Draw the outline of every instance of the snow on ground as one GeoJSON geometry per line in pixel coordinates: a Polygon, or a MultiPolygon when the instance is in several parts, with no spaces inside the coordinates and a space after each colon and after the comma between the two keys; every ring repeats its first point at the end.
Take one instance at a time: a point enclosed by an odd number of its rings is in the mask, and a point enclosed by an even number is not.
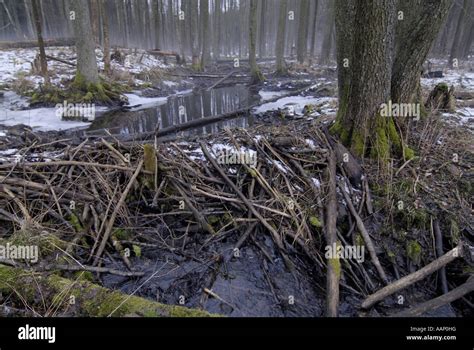
{"type": "MultiPolygon", "coordinates": [[[[0,82],[7,83],[11,83],[21,77],[32,83],[35,88],[41,83],[43,83],[43,78],[38,75],[31,75],[32,63],[38,53],[37,48],[25,48],[23,49],[8,49],[0,50],[0,82]]],[[[166,65],[159,59],[149,54],[142,50],[137,51],[126,55],[123,66],[116,61],[111,62],[112,69],[116,71],[130,72],[136,74],[156,68],[166,68],[171,66],[171,64],[166,65]]],[[[52,84],[61,87],[63,80],[70,80],[74,77],[75,71],[75,67],[56,61],[48,60],[48,69],[50,73],[52,84]]],[[[47,55],[63,59],[75,64],[76,60],[69,60],[77,56],[72,47],[47,47],[45,50],[47,55]]],[[[96,49],[96,55],[99,69],[103,69],[103,54],[100,49],[96,49]]]]}
{"type": "Polygon", "coordinates": [[[458,89],[469,90],[474,90],[474,72],[469,72],[462,70],[444,70],[443,75],[445,76],[442,78],[422,78],[421,83],[423,87],[432,88],[440,83],[445,83],[449,86],[453,86],[458,89]]]}
{"type": "Polygon", "coordinates": [[[280,109],[284,109],[293,106],[295,115],[303,115],[303,110],[306,105],[319,105],[331,102],[335,100],[335,98],[329,97],[323,97],[301,96],[291,96],[282,98],[274,102],[262,104],[254,109],[254,113],[259,114],[280,109]]]}
{"type": "MultiPolygon", "coordinates": [[[[28,100],[12,91],[6,91],[3,98],[0,98],[0,125],[11,126],[22,124],[29,126],[34,129],[39,131],[62,130],[81,127],[86,127],[90,123],[61,120],[61,117],[57,115],[57,109],[53,107],[51,108],[44,108],[26,109],[28,106],[28,100]]],[[[95,107],[95,112],[100,113],[106,111],[107,107],[95,107]]]]}
{"type": "Polygon", "coordinates": [[[29,126],[33,129],[40,131],[63,130],[74,128],[85,127],[89,125],[89,123],[81,122],[67,121],[61,120],[61,118],[56,115],[56,108],[36,108],[38,109],[24,110],[4,110],[0,111],[0,125],[12,126],[14,125],[23,124],[29,126]]]}
{"type": "Polygon", "coordinates": [[[267,101],[277,97],[282,96],[288,93],[288,91],[287,90],[273,91],[260,90],[259,92],[260,98],[261,96],[262,101],[267,101]]]}

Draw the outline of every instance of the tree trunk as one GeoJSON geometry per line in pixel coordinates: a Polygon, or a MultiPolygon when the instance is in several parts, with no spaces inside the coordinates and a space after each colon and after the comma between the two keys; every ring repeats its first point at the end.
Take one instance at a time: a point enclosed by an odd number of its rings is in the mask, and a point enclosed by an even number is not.
{"type": "Polygon", "coordinates": [[[388,101],[390,94],[391,62],[390,58],[392,51],[395,21],[395,0],[373,0],[357,1],[337,0],[337,6],[338,44],[343,45],[338,50],[338,64],[343,63],[339,68],[339,76],[341,77],[339,94],[340,98],[337,120],[332,130],[340,135],[342,142],[349,147],[358,156],[369,154],[386,162],[391,153],[391,145],[401,144],[392,118],[381,117],[379,111],[381,104],[388,101]],[[344,33],[349,33],[349,37],[343,37],[344,33]],[[351,23],[350,17],[354,17],[354,23],[351,23]],[[349,32],[354,31],[353,37],[349,32]]]}
{"type": "Polygon", "coordinates": [[[202,23],[202,39],[201,37],[202,45],[201,61],[200,63],[202,72],[205,68],[205,67],[210,56],[209,37],[209,0],[201,0],[200,7],[202,23]]]}
{"type": "Polygon", "coordinates": [[[300,64],[303,64],[306,58],[307,52],[307,47],[308,27],[307,23],[308,19],[309,1],[307,0],[300,0],[300,7],[298,32],[297,51],[297,59],[300,64]]]}
{"type": "Polygon", "coordinates": [[[257,22],[257,11],[258,5],[257,0],[250,0],[250,5],[249,28],[249,59],[251,71],[252,82],[257,83],[263,81],[263,76],[257,64],[256,57],[256,44],[257,22]]]}
{"type": "Polygon", "coordinates": [[[276,71],[277,75],[287,75],[287,69],[284,57],[285,45],[286,28],[287,12],[287,6],[288,0],[280,0],[279,16],[278,23],[278,27],[276,43],[276,71]]]}
{"type": "Polygon", "coordinates": [[[457,24],[453,42],[451,49],[449,63],[451,68],[455,68],[455,60],[459,60],[459,45],[463,28],[465,16],[466,12],[469,12],[469,8],[471,5],[472,0],[464,0],[460,13],[457,24]]]}
{"type": "Polygon", "coordinates": [[[45,80],[45,84],[49,85],[49,79],[45,49],[42,33],[42,27],[40,14],[41,12],[41,4],[40,0],[32,0],[31,4],[32,6],[33,17],[34,21],[40,54],[39,53],[41,69],[41,74],[45,80]]]}
{"type": "Polygon", "coordinates": [[[310,54],[311,58],[313,58],[315,56],[316,40],[317,25],[318,21],[317,22],[318,15],[318,11],[319,1],[317,0],[315,1],[314,18],[313,27],[311,35],[310,54]]]}
{"type": "Polygon", "coordinates": [[[417,0],[417,4],[412,0],[399,0],[399,11],[403,11],[405,16],[404,20],[398,22],[397,31],[395,59],[393,66],[391,93],[392,102],[397,103],[421,103],[421,92],[419,86],[422,66],[426,59],[431,47],[437,36],[452,4],[452,0],[417,0]]]}
{"type": "Polygon", "coordinates": [[[103,52],[104,56],[103,60],[104,64],[104,71],[106,75],[110,75],[110,47],[109,32],[109,28],[108,15],[106,9],[106,0],[100,0],[102,19],[103,43],[103,52]]]}
{"type": "Polygon", "coordinates": [[[327,15],[326,13],[327,21],[327,26],[323,37],[323,41],[322,45],[321,50],[320,64],[324,65],[328,64],[330,59],[331,53],[332,40],[334,28],[334,5],[331,1],[328,5],[327,15]]]}
{"type": "Polygon", "coordinates": [[[99,80],[98,71],[95,53],[95,47],[89,15],[88,0],[72,0],[71,3],[72,9],[75,13],[75,20],[73,21],[76,40],[77,56],[77,68],[75,82],[78,87],[85,90],[89,84],[98,84],[99,80]]]}
{"type": "Polygon", "coordinates": [[[266,12],[267,5],[267,1],[265,0],[261,0],[261,13],[260,18],[261,18],[259,26],[260,27],[259,42],[259,57],[261,58],[265,57],[266,51],[266,34],[265,30],[266,24],[266,18],[268,14],[266,12]]]}

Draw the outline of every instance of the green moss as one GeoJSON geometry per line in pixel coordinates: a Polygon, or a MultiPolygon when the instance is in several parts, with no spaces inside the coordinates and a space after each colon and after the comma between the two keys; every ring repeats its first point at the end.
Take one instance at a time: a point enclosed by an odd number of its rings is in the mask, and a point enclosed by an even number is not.
{"type": "Polygon", "coordinates": [[[80,222],[78,217],[73,213],[71,213],[70,216],[69,221],[74,228],[77,232],[82,232],[83,230],[83,228],[80,222]]]}
{"type": "Polygon", "coordinates": [[[216,216],[212,215],[207,217],[207,220],[210,225],[215,225],[219,223],[220,221],[220,219],[216,216]]]}
{"type": "Polygon", "coordinates": [[[137,245],[132,245],[132,248],[135,256],[137,257],[141,257],[142,254],[141,247],[137,245]]]}
{"type": "Polygon", "coordinates": [[[333,268],[336,273],[337,278],[340,278],[341,274],[341,264],[339,259],[337,258],[332,258],[328,259],[328,262],[332,268],[333,268]]]}
{"type": "Polygon", "coordinates": [[[410,160],[414,158],[415,158],[415,154],[414,150],[408,147],[409,146],[404,146],[403,149],[404,157],[406,160],[410,160]]]}
{"type": "Polygon", "coordinates": [[[365,140],[362,134],[360,133],[353,133],[352,138],[351,144],[351,148],[356,155],[362,158],[365,154],[365,140]]]}
{"type": "Polygon", "coordinates": [[[421,245],[416,241],[412,240],[407,243],[407,255],[410,260],[416,265],[419,265],[421,261],[421,257],[422,249],[421,245]]]}
{"type": "Polygon", "coordinates": [[[315,216],[311,216],[310,215],[309,220],[310,225],[316,228],[322,228],[323,225],[322,224],[320,220],[315,216]]]}
{"type": "Polygon", "coordinates": [[[131,238],[131,231],[122,228],[118,228],[113,231],[112,236],[116,238],[117,240],[121,241],[126,240],[130,240],[131,238]]]}
{"type": "Polygon", "coordinates": [[[75,274],[74,275],[76,279],[76,280],[83,281],[94,282],[95,279],[93,273],[90,271],[77,271],[73,273],[75,274]]]}
{"type": "Polygon", "coordinates": [[[459,243],[461,236],[459,227],[457,223],[454,219],[451,219],[450,223],[450,227],[451,239],[452,245],[456,245],[459,243]]]}

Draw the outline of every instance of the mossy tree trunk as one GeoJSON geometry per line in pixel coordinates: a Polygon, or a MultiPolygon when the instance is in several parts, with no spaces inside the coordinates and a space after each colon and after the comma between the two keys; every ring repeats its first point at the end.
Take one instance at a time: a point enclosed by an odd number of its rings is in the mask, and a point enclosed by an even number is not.
{"type": "Polygon", "coordinates": [[[77,68],[75,81],[78,87],[85,90],[89,84],[97,85],[99,82],[98,68],[96,59],[94,37],[92,31],[89,13],[89,6],[87,0],[71,0],[72,9],[75,13],[75,19],[73,22],[76,40],[77,56],[77,68]]]}
{"type": "Polygon", "coordinates": [[[438,34],[448,14],[453,0],[399,0],[398,13],[403,15],[403,19],[397,21],[396,43],[395,56],[392,74],[391,97],[393,103],[421,103],[421,94],[420,87],[421,69],[438,34]]]}
{"type": "Polygon", "coordinates": [[[54,274],[49,275],[36,273],[31,271],[10,267],[0,264],[0,292],[6,295],[11,294],[13,299],[27,304],[37,309],[45,306],[51,310],[63,310],[64,313],[88,317],[117,317],[132,316],[155,317],[209,317],[213,315],[201,310],[196,310],[178,306],[161,304],[157,302],[111,290],[84,280],[70,280],[54,274]]]}
{"type": "Polygon", "coordinates": [[[263,81],[263,76],[257,64],[256,57],[256,50],[257,28],[257,14],[258,4],[257,0],[250,0],[249,30],[249,59],[251,72],[252,82],[257,83],[263,81]]]}
{"type": "Polygon", "coordinates": [[[380,115],[381,104],[398,103],[421,103],[420,79],[421,68],[449,10],[452,0],[436,0],[416,1],[398,0],[398,13],[396,8],[397,0],[372,1],[336,0],[336,28],[339,94],[339,108],[337,118],[332,130],[358,156],[370,156],[385,160],[394,155],[409,158],[413,156],[413,152],[404,145],[394,118],[380,115]]]}
{"type": "Polygon", "coordinates": [[[336,3],[338,43],[338,63],[343,65],[339,67],[339,91],[340,105],[336,122],[332,130],[339,134],[343,142],[358,156],[370,155],[386,159],[390,156],[392,145],[399,145],[400,141],[392,119],[380,116],[380,105],[388,101],[390,94],[391,66],[391,57],[393,49],[395,18],[395,0],[384,0],[348,1],[341,0],[336,3]]]}
{"type": "Polygon", "coordinates": [[[275,50],[276,58],[276,71],[277,75],[287,75],[287,70],[286,65],[284,57],[285,45],[286,28],[287,16],[287,6],[288,0],[280,0],[278,27],[276,43],[276,52],[275,50]]]}

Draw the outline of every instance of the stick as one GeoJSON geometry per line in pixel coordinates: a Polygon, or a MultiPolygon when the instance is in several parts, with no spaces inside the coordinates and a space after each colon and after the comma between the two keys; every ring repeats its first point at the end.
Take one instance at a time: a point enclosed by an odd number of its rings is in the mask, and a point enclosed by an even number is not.
{"type": "Polygon", "coordinates": [[[100,245],[97,252],[96,251],[96,256],[93,265],[97,265],[107,242],[109,238],[111,232],[117,215],[119,210],[125,201],[126,198],[133,185],[141,170],[143,165],[143,160],[141,160],[138,165],[132,177],[127,185],[118,202],[109,220],[105,231],[100,245]]]}
{"type": "MultiPolygon", "coordinates": [[[[439,225],[439,221],[434,219],[433,226],[434,231],[435,235],[436,249],[436,254],[437,258],[441,257],[444,254],[443,249],[442,235],[441,232],[439,225]]],[[[441,283],[441,287],[444,294],[448,293],[449,291],[447,282],[446,271],[445,267],[444,266],[439,270],[439,275],[441,283]]]]}
{"type": "Polygon", "coordinates": [[[362,304],[362,308],[366,309],[388,296],[393,294],[421,280],[462,255],[462,243],[459,243],[459,245],[444,255],[419,270],[414,272],[381,289],[373,294],[367,297],[362,304]]]}
{"type": "Polygon", "coordinates": [[[419,316],[429,311],[434,310],[444,305],[452,302],[460,298],[469,293],[474,291],[474,276],[471,276],[465,283],[449,292],[445,294],[433,299],[413,307],[407,310],[402,311],[392,316],[395,317],[414,317],[419,316]]]}
{"type": "Polygon", "coordinates": [[[46,56],[47,59],[57,61],[65,64],[71,66],[76,67],[76,64],[73,63],[56,57],[47,55],[46,56]]]}
{"type": "MultiPolygon", "coordinates": [[[[338,213],[336,187],[336,159],[333,151],[331,151],[328,167],[329,186],[327,199],[326,212],[326,241],[328,246],[332,247],[337,244],[337,217],[338,213]]],[[[339,297],[339,287],[340,271],[341,267],[339,259],[336,257],[328,258],[327,267],[326,310],[326,317],[338,317],[339,297]]]]}
{"type": "Polygon", "coordinates": [[[367,230],[366,229],[364,224],[353,205],[351,200],[345,190],[343,185],[339,183],[340,191],[343,195],[351,213],[355,219],[358,228],[363,238],[369,252],[371,259],[375,266],[380,276],[385,283],[388,283],[388,280],[384,270],[380,263],[376,254],[374,245],[367,230]]]}
{"type": "Polygon", "coordinates": [[[212,85],[208,88],[207,87],[207,91],[209,91],[216,87],[217,86],[230,77],[235,73],[235,71],[231,71],[228,75],[224,76],[223,78],[219,80],[214,84],[212,85]]]}
{"type": "Polygon", "coordinates": [[[289,260],[284,253],[284,248],[281,236],[276,230],[276,229],[269,224],[258,212],[252,204],[230,179],[228,177],[217,163],[212,157],[203,142],[200,142],[201,148],[204,154],[209,161],[219,173],[222,177],[238,195],[256,218],[258,218],[267,229],[273,236],[275,243],[281,251],[281,253],[284,258],[285,262],[290,270],[293,268],[293,264],[289,260]]]}

